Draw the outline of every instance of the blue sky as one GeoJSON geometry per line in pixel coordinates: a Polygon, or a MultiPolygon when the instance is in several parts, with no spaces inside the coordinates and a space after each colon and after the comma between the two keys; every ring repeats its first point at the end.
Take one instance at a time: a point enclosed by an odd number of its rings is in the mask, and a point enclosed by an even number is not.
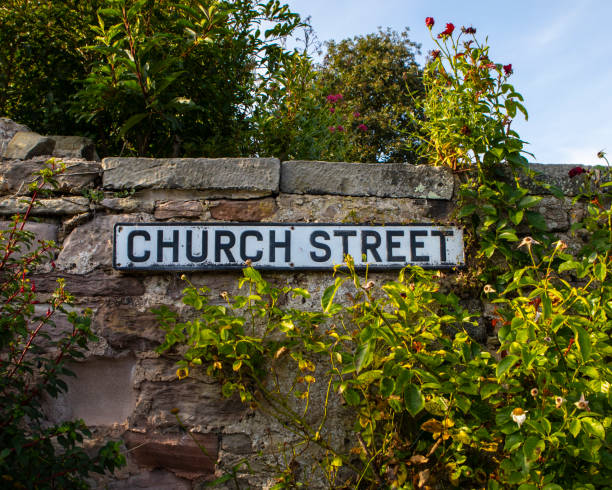
{"type": "Polygon", "coordinates": [[[530,120],[516,122],[514,127],[528,144],[527,149],[536,155],[531,160],[542,163],[565,163],[588,164],[603,163],[596,158],[596,153],[603,149],[612,155],[612,0],[559,0],[469,1],[437,0],[424,1],[402,0],[284,0],[303,17],[309,16],[320,41],[336,40],[377,31],[378,27],[390,27],[400,31],[409,26],[412,40],[422,45],[421,64],[426,53],[434,47],[423,19],[431,15],[435,20],[434,33],[443,30],[446,22],[453,22],[457,28],[470,25],[477,29],[479,38],[488,36],[492,61],[513,65],[514,73],[510,80],[525,99],[530,120]]]}

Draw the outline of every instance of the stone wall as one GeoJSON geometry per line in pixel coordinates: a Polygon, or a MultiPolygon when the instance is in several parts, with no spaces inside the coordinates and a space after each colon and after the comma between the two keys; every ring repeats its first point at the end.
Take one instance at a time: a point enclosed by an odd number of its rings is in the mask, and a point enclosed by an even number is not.
{"type": "MultiPolygon", "coordinates": [[[[182,283],[177,273],[120,273],[112,269],[112,232],[115,222],[183,221],[242,222],[409,223],[413,222],[452,223],[457,183],[448,169],[422,166],[289,161],[280,163],[277,159],[173,159],[107,158],[100,162],[71,157],[64,160],[68,166],[54,195],[42,200],[32,213],[39,221],[28,226],[40,238],[56,240],[62,246],[54,264],[35,272],[33,279],[41,293],[50,294],[58,278],[65,278],[67,289],[76,296],[77,308],[92,308],[94,329],[99,338],[84,360],[71,366],[77,377],[69,380],[69,392],[48,404],[51,419],[83,418],[93,429],[95,437],[122,439],[127,452],[128,467],[94,484],[111,488],[189,488],[220,473],[216,459],[227,465],[253,454],[254,468],[265,475],[243,475],[244,488],[266,487],[265,467],[279,459],[278,446],[287,441],[285,433],[274,422],[242,405],[239,400],[223,398],[215,381],[201,374],[178,381],[174,360],[154,352],[164,337],[150,309],[165,303],[180,311],[182,283]],[[177,408],[193,438],[179,428],[171,409],[177,408]],[[206,455],[195,442],[206,447],[206,455]]],[[[28,159],[4,159],[0,164],[0,214],[5,228],[11,215],[25,209],[20,201],[32,173],[48,158],[43,155],[28,159]]],[[[563,236],[582,211],[569,201],[547,196],[539,205],[551,228],[563,236]]],[[[265,274],[274,283],[287,283],[309,289],[314,297],[304,307],[318,305],[320,292],[332,281],[329,272],[293,272],[265,274]]],[[[235,291],[238,272],[201,272],[190,275],[193,282],[211,287],[213,292],[235,291]]],[[[579,181],[567,179],[568,165],[534,165],[546,181],[561,184],[569,195],[577,193],[579,181]]],[[[336,406],[331,417],[340,422],[331,427],[342,437],[342,406],[336,406]]],[[[484,315],[480,330],[474,334],[485,342],[489,327],[484,315]]],[[[395,273],[378,273],[371,276],[376,283],[393,277],[395,273]]],[[[56,331],[70,328],[66,320],[58,318],[56,331]]]]}

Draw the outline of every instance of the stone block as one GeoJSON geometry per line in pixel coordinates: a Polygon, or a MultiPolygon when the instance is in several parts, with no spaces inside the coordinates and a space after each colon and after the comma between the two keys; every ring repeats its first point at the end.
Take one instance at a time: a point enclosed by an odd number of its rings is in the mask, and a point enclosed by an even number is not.
{"type": "Polygon", "coordinates": [[[130,189],[190,189],[224,191],[256,191],[270,194],[278,191],[280,164],[279,159],[269,158],[218,158],[214,159],[196,158],[161,159],[141,158],[113,158],[104,158],[102,163],[104,171],[103,182],[104,188],[113,190],[130,189]]]}
{"type": "Polygon", "coordinates": [[[222,450],[235,454],[248,454],[252,453],[252,440],[248,435],[240,433],[233,434],[224,434],[222,437],[222,450]]]}
{"type": "Polygon", "coordinates": [[[33,132],[20,131],[16,133],[6,146],[2,157],[9,159],[13,159],[26,160],[39,155],[52,155],[56,142],[52,139],[33,132]]]}
{"type": "Polygon", "coordinates": [[[32,131],[27,127],[17,123],[8,118],[0,117],[0,158],[4,153],[5,149],[8,143],[13,137],[17,132],[27,132],[32,131]]]}
{"type": "Polygon", "coordinates": [[[119,222],[143,222],[152,220],[151,215],[137,214],[122,214],[120,215],[98,215],[91,221],[74,229],[64,241],[62,250],[56,261],[58,270],[75,274],[86,274],[97,268],[111,268],[113,252],[113,226],[119,222]]]}
{"type": "MultiPolygon", "coordinates": [[[[53,191],[58,192],[72,194],[81,194],[83,190],[95,187],[99,184],[101,173],[101,165],[96,162],[89,162],[69,160],[64,160],[66,167],[66,171],[56,177],[58,188],[53,191]]],[[[24,161],[13,160],[0,163],[0,192],[23,194],[29,193],[27,185],[35,180],[33,173],[42,169],[47,159],[47,158],[36,157],[30,160],[24,161]]]]}
{"type": "Polygon", "coordinates": [[[124,440],[129,451],[129,457],[135,461],[137,465],[142,467],[166,469],[178,474],[185,474],[194,477],[214,474],[218,450],[218,436],[214,434],[205,434],[197,433],[187,434],[183,433],[178,434],[141,433],[129,431],[124,434],[124,440]]]}
{"type": "Polygon", "coordinates": [[[132,305],[120,305],[109,302],[100,307],[95,315],[92,328],[97,335],[103,337],[111,348],[118,350],[130,350],[134,352],[144,352],[153,350],[163,342],[165,335],[164,331],[160,328],[155,315],[149,311],[143,312],[139,311],[132,305]]]}
{"type": "Polygon", "coordinates": [[[154,216],[158,219],[185,218],[200,218],[205,209],[200,201],[189,200],[191,201],[165,201],[156,203],[155,208],[154,216]]]}
{"type": "Polygon", "coordinates": [[[55,141],[55,147],[53,151],[53,156],[64,158],[83,158],[90,161],[99,161],[93,140],[89,138],[80,136],[71,136],[49,135],[47,137],[55,141]]]}
{"type": "Polygon", "coordinates": [[[227,200],[223,200],[210,203],[210,210],[212,218],[224,221],[253,222],[259,222],[274,215],[278,207],[274,198],[265,198],[264,199],[243,201],[227,200]]]}
{"type": "Polygon", "coordinates": [[[450,201],[401,198],[383,199],[371,197],[303,195],[293,194],[282,194],[277,197],[278,211],[270,217],[270,221],[279,222],[331,222],[338,223],[371,224],[426,222],[445,223],[450,217],[454,208],[454,203],[450,201]]]}
{"type": "Polygon", "coordinates": [[[132,197],[117,198],[113,197],[103,199],[100,203],[101,206],[112,211],[122,213],[136,213],[140,212],[149,213],[153,213],[155,205],[154,202],[132,197]]]}
{"type": "Polygon", "coordinates": [[[354,163],[308,161],[288,161],[281,164],[280,192],[296,194],[323,194],[357,196],[368,196],[404,198],[439,199],[448,200],[453,197],[454,179],[452,172],[448,168],[406,164],[354,163]]]}
{"type": "Polygon", "coordinates": [[[124,358],[120,359],[92,359],[85,362],[71,363],[67,366],[77,376],[64,378],[69,390],[50,402],[50,417],[52,421],[57,422],[81,418],[89,425],[109,425],[125,423],[134,409],[136,397],[133,387],[133,373],[136,362],[134,358],[124,358]]]}
{"type": "MultiPolygon", "coordinates": [[[[31,211],[31,216],[58,216],[75,215],[87,212],[89,209],[89,202],[88,198],[72,196],[73,197],[66,197],[38,200],[31,211]]],[[[5,198],[0,201],[0,215],[12,215],[26,212],[29,204],[21,198],[5,198]]]]}
{"type": "Polygon", "coordinates": [[[102,296],[106,297],[119,296],[123,297],[128,296],[139,296],[144,294],[145,290],[142,283],[138,278],[117,274],[108,274],[101,271],[95,271],[88,274],[82,275],[59,273],[54,272],[50,273],[37,275],[33,277],[36,282],[38,291],[46,293],[53,291],[56,287],[58,278],[64,279],[67,291],[76,296],[102,296]]]}

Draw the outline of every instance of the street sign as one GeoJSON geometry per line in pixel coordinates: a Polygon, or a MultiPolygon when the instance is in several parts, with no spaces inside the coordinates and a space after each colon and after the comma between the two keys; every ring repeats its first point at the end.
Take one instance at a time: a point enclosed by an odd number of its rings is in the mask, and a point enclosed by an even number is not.
{"type": "Polygon", "coordinates": [[[289,224],[163,223],[120,223],[115,225],[113,267],[119,270],[145,270],[181,271],[238,269],[249,263],[260,269],[295,270],[330,269],[344,262],[345,255],[350,255],[358,268],[368,265],[372,269],[402,268],[408,265],[417,265],[426,268],[453,268],[464,264],[463,235],[461,228],[429,225],[365,225],[301,223],[289,224]]]}

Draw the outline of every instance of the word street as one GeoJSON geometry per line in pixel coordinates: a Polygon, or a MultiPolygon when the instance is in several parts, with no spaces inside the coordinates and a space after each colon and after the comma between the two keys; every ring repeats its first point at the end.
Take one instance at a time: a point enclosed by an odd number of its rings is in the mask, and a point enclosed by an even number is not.
{"type": "Polygon", "coordinates": [[[121,270],[168,270],[183,271],[242,268],[248,260],[255,267],[266,269],[329,269],[344,262],[347,254],[353,258],[357,267],[384,268],[401,268],[407,265],[416,265],[429,268],[448,268],[464,264],[463,234],[460,228],[428,225],[386,225],[382,226],[331,224],[220,224],[198,223],[183,224],[173,223],[118,223],[114,231],[114,268],[121,270]]]}

